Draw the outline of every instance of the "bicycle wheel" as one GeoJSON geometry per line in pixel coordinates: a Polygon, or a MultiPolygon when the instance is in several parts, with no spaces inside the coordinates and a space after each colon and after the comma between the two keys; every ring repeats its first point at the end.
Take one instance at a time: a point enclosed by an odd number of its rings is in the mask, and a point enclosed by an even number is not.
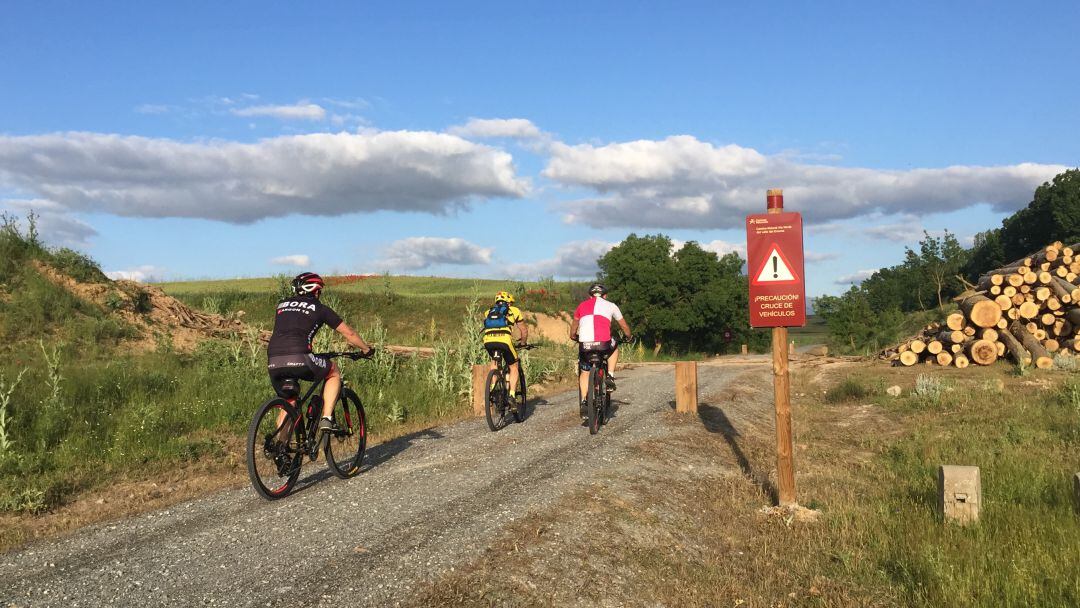
{"type": "Polygon", "coordinates": [[[524,370],[519,367],[518,390],[515,401],[515,409],[513,415],[515,421],[519,423],[525,420],[526,412],[527,402],[526,385],[524,370]]]}
{"type": "Polygon", "coordinates": [[[338,477],[349,478],[359,473],[366,449],[366,415],[358,395],[351,389],[343,387],[339,398],[335,404],[332,417],[337,428],[327,436],[325,451],[327,464],[338,477]]]}
{"type": "Polygon", "coordinates": [[[278,499],[288,495],[299,476],[303,459],[298,414],[295,408],[283,399],[273,398],[258,409],[249,426],[247,442],[247,467],[252,485],[259,494],[269,500],[278,499]]]}
{"type": "Polygon", "coordinates": [[[506,383],[499,370],[491,370],[486,378],[485,387],[485,414],[488,425],[491,431],[497,431],[507,426],[506,413],[507,406],[506,383]]]}
{"type": "Polygon", "coordinates": [[[602,412],[603,378],[601,368],[595,367],[590,371],[589,378],[589,393],[587,399],[587,410],[589,430],[590,434],[596,434],[599,430],[602,412]]]}

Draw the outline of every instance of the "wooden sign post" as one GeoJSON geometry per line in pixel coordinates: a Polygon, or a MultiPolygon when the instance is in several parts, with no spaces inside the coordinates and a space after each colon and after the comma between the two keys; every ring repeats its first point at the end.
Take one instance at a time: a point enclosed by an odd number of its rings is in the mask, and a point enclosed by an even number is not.
{"type": "Polygon", "coordinates": [[[790,395],[789,352],[788,327],[805,325],[805,289],[801,215],[797,213],[785,213],[783,207],[783,192],[777,189],[767,191],[767,214],[747,216],[747,245],[750,292],[750,319],[752,327],[772,327],[772,354],[776,421],[778,501],[781,506],[796,504],[790,395]]]}

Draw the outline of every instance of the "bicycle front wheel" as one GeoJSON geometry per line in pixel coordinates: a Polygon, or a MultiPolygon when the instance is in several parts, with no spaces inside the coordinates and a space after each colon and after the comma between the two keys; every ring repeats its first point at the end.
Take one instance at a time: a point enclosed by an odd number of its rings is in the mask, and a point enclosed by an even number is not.
{"type": "Polygon", "coordinates": [[[519,423],[525,420],[527,403],[526,383],[524,369],[519,369],[518,388],[515,398],[515,408],[513,414],[515,421],[519,423]]]}
{"type": "Polygon", "coordinates": [[[247,466],[251,483],[258,494],[267,499],[274,500],[289,495],[299,476],[303,459],[298,414],[295,408],[283,399],[273,398],[258,409],[249,426],[247,442],[247,466]]]}
{"type": "Polygon", "coordinates": [[[506,381],[498,369],[488,372],[485,383],[485,415],[490,431],[498,431],[507,425],[506,415],[507,403],[506,381]]]}
{"type": "Polygon", "coordinates": [[[333,410],[334,429],[328,436],[325,451],[327,463],[331,469],[339,478],[350,478],[359,473],[366,449],[366,414],[358,395],[350,388],[343,388],[333,410]]]}

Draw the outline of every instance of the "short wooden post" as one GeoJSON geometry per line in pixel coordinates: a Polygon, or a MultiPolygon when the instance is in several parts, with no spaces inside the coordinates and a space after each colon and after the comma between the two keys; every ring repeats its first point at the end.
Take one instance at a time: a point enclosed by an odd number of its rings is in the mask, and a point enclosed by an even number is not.
{"type": "Polygon", "coordinates": [[[748,345],[746,344],[742,344],[741,347],[741,354],[743,355],[747,355],[748,353],[748,345]]]}
{"type": "Polygon", "coordinates": [[[789,344],[789,356],[792,356],[796,354],[795,348],[795,342],[793,339],[789,344]]]}
{"type": "Polygon", "coordinates": [[[481,416],[485,415],[485,383],[488,370],[488,366],[482,364],[472,365],[472,403],[474,415],[481,416]]]}
{"type": "Polygon", "coordinates": [[[697,361],[681,361],[675,363],[676,405],[676,412],[683,413],[697,413],[698,409],[697,366],[697,361]]]}
{"type": "Polygon", "coordinates": [[[981,481],[979,468],[975,466],[940,465],[938,475],[939,503],[944,521],[957,523],[964,525],[979,521],[981,502],[981,481]]]}

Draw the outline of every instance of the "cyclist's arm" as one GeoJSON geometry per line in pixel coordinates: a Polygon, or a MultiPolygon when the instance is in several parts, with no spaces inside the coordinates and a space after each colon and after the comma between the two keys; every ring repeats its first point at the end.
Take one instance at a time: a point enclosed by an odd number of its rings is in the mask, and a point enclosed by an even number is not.
{"type": "Polygon", "coordinates": [[[575,341],[579,340],[578,339],[579,320],[575,317],[572,321],[570,328],[570,338],[575,341]]]}
{"type": "Polygon", "coordinates": [[[628,324],[624,318],[619,318],[618,322],[625,338],[629,340],[632,336],[632,333],[628,324]]]}
{"type": "Polygon", "coordinates": [[[351,345],[366,353],[372,350],[372,347],[365,342],[348,324],[342,321],[336,329],[351,345]]]}

